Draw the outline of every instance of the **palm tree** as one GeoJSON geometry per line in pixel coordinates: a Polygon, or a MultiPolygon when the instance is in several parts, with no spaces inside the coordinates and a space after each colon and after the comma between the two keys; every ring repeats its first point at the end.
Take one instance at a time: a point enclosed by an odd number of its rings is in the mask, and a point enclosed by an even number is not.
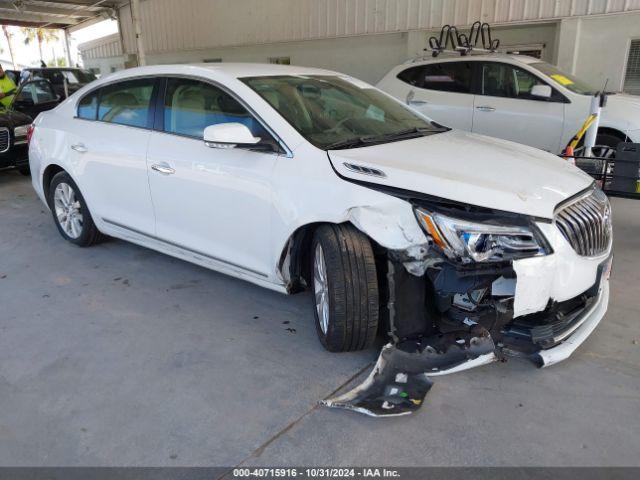
{"type": "Polygon", "coordinates": [[[38,44],[40,59],[42,63],[43,60],[43,54],[42,50],[43,44],[53,41],[57,41],[59,38],[57,33],[53,29],[40,28],[22,27],[21,30],[25,37],[24,43],[27,45],[36,40],[37,40],[38,44]]]}
{"type": "Polygon", "coordinates": [[[2,29],[5,37],[7,41],[9,51],[14,70],[16,69],[16,65],[13,52],[12,41],[13,33],[10,32],[7,25],[2,25],[2,29]]]}

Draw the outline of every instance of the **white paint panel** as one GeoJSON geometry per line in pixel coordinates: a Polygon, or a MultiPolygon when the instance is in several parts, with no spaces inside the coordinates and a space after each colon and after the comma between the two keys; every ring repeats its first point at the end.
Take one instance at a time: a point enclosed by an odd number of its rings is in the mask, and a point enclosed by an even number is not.
{"type": "MultiPolygon", "coordinates": [[[[437,29],[446,23],[466,28],[478,19],[494,24],[553,19],[570,16],[579,16],[640,10],[640,0],[267,0],[180,0],[143,0],[141,4],[141,18],[144,44],[148,53],[260,44],[330,38],[378,33],[392,33],[418,29],[437,29]]],[[[134,53],[134,36],[132,31],[130,5],[119,8],[126,53],[134,53]]]]}

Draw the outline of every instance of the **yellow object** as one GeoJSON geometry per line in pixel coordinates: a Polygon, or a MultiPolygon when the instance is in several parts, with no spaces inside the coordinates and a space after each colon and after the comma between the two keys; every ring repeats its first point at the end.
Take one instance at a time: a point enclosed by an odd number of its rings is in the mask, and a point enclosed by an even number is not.
{"type": "Polygon", "coordinates": [[[441,236],[438,230],[430,216],[423,212],[418,211],[418,215],[422,218],[423,222],[434,241],[437,245],[444,249],[448,247],[446,243],[441,236]]]}
{"type": "Polygon", "coordinates": [[[598,116],[595,114],[591,114],[584,123],[580,130],[578,132],[573,138],[569,145],[574,150],[578,144],[589,128],[594,122],[598,116]]]}
{"type": "MultiPolygon", "coordinates": [[[[0,92],[5,93],[16,89],[16,86],[9,76],[5,74],[4,77],[0,78],[0,92]]],[[[0,103],[6,107],[10,105],[14,95],[13,94],[4,97],[0,99],[0,103]]]]}
{"type": "Polygon", "coordinates": [[[561,74],[554,74],[550,76],[552,78],[559,83],[564,86],[570,85],[574,84],[574,82],[565,76],[561,74]]]}

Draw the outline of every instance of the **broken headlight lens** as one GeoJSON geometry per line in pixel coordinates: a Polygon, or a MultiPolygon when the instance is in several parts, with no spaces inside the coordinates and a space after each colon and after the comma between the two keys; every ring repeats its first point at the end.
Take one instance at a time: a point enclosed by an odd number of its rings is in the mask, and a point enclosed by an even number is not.
{"type": "Polygon", "coordinates": [[[474,222],[416,208],[416,217],[423,228],[448,257],[460,260],[465,263],[476,262],[498,262],[541,255],[545,255],[549,253],[539,232],[532,226],[508,226],[474,222]]]}

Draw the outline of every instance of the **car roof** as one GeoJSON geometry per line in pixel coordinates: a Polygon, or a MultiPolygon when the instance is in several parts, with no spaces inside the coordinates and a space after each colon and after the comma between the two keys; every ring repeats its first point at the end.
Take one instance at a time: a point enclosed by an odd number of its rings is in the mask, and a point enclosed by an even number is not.
{"type": "Polygon", "coordinates": [[[193,63],[191,64],[168,64],[138,67],[119,71],[101,78],[113,80],[121,78],[126,78],[135,76],[173,74],[199,74],[216,73],[231,77],[238,78],[260,76],[299,75],[345,75],[333,71],[316,68],[286,65],[253,63],[193,63]]]}
{"type": "Polygon", "coordinates": [[[85,71],[86,69],[79,68],[75,67],[27,67],[21,70],[34,71],[53,71],[70,70],[74,70],[85,71]]]}
{"type": "Polygon", "coordinates": [[[517,54],[494,53],[480,54],[472,54],[464,56],[452,53],[447,53],[437,57],[425,58],[421,57],[415,58],[406,62],[406,65],[413,64],[424,64],[448,61],[506,61],[510,63],[530,64],[542,62],[543,60],[530,56],[517,54]]]}

